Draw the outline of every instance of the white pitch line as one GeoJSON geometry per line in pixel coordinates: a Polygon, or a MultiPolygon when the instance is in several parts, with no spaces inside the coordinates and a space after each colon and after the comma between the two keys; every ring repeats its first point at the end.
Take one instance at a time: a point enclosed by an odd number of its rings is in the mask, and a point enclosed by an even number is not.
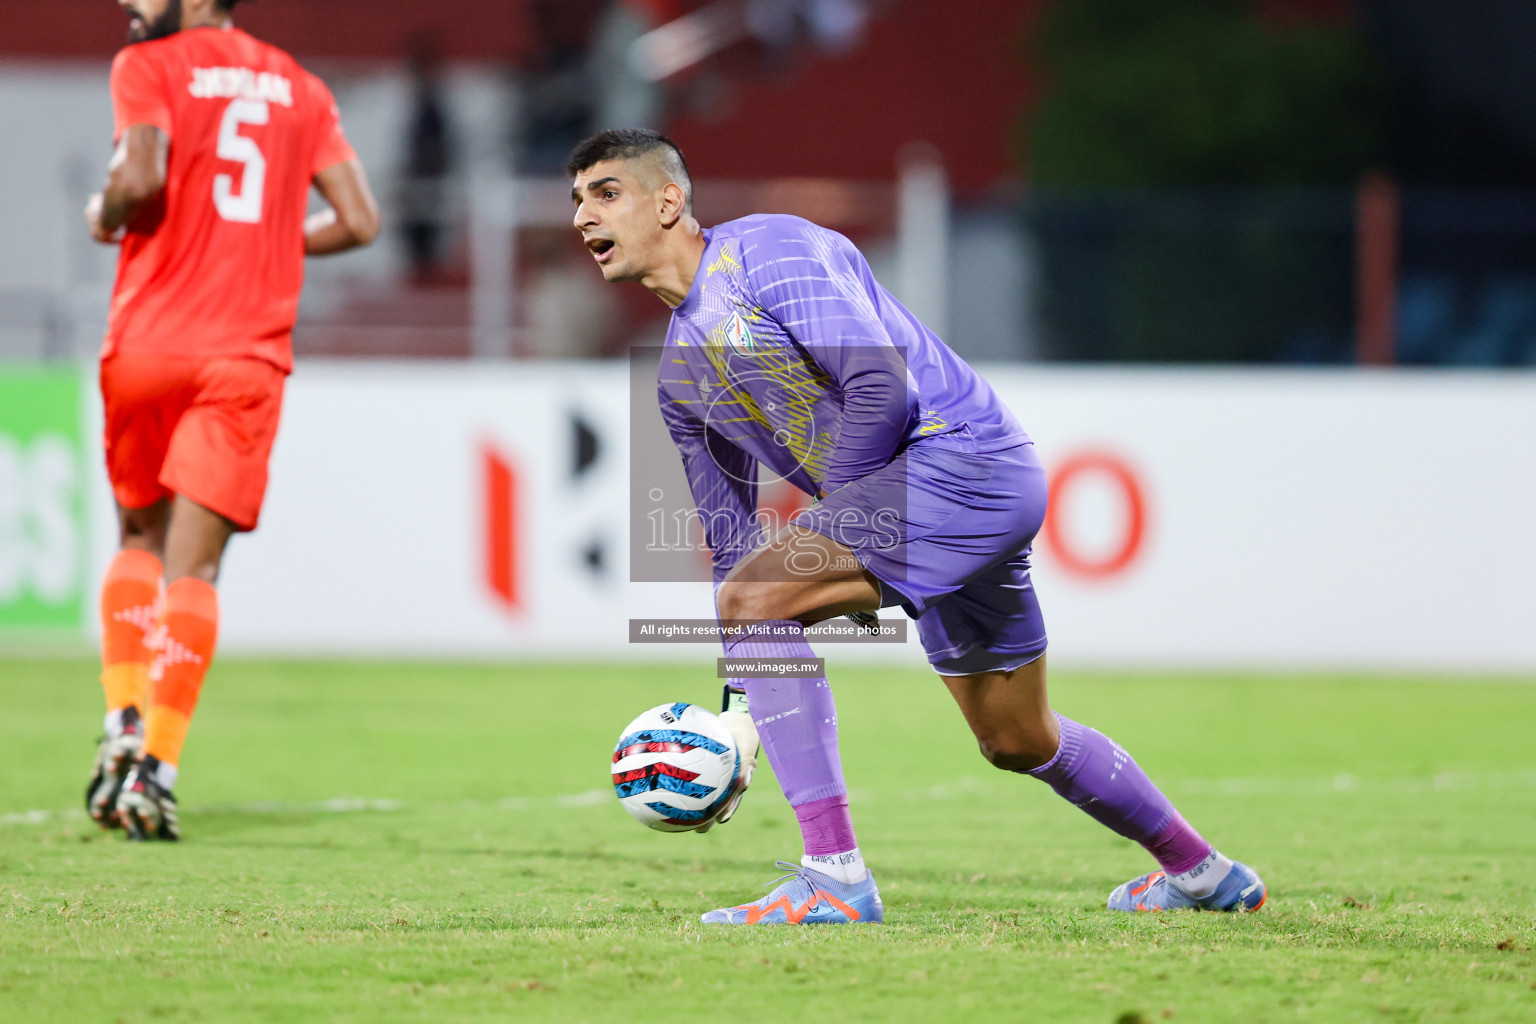
{"type": "MultiPolygon", "coordinates": [[[[1418,794],[1536,788],[1536,770],[1475,773],[1443,773],[1427,776],[1368,777],[1343,773],[1328,777],[1298,778],[1271,777],[1167,780],[1166,788],[1175,794],[1311,796],[1367,794],[1418,794]]],[[[393,799],[340,797],[302,804],[271,801],[201,805],[182,812],[245,815],[389,813],[410,809],[413,804],[393,799]]],[[[993,783],[970,775],[951,783],[900,789],[853,789],[849,795],[858,802],[943,802],[966,798],[991,799],[1013,787],[1000,778],[993,783]]],[[[614,800],[609,788],[538,797],[510,797],[492,801],[464,800],[458,805],[465,811],[497,810],[518,813],[589,808],[614,800]]],[[[84,810],[39,810],[0,814],[0,827],[34,825],[85,818],[84,810]]]]}

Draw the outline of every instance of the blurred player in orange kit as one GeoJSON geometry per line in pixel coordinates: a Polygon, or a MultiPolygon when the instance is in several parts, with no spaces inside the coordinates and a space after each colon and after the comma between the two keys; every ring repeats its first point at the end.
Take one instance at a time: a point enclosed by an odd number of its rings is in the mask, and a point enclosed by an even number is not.
{"type": "Polygon", "coordinates": [[[173,789],[186,732],[215,646],[218,627],[217,575],[230,535],[255,529],[266,486],[268,457],[276,434],[306,256],[335,253],[371,243],[380,228],[377,206],[326,85],[283,52],[233,27],[230,13],[239,0],[116,0],[130,17],[130,44],[117,54],[110,73],[116,145],[103,191],[91,197],[84,214],[95,240],[122,246],[101,361],[107,467],[119,511],[121,547],[107,570],[101,593],[106,729],[86,796],[89,814],[105,827],[122,825],[134,839],[180,838],[173,789]],[[330,208],[306,217],[312,183],[330,208]]]}

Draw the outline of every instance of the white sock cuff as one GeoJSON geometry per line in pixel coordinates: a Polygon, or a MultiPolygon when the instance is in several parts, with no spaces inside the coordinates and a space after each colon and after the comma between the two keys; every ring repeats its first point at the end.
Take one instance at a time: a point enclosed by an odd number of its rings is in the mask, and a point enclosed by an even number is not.
{"type": "Polygon", "coordinates": [[[850,850],[832,854],[804,855],[801,860],[802,866],[826,875],[846,884],[853,884],[864,880],[869,875],[862,854],[857,846],[850,850]]]}
{"type": "Polygon", "coordinates": [[[179,773],[177,766],[160,760],[154,774],[154,780],[162,789],[173,790],[179,773]]]}
{"type": "Polygon", "coordinates": [[[1175,874],[1170,873],[1166,876],[1170,884],[1189,896],[1195,898],[1203,898],[1212,894],[1231,869],[1234,862],[1213,848],[1208,856],[1188,871],[1175,874]]]}

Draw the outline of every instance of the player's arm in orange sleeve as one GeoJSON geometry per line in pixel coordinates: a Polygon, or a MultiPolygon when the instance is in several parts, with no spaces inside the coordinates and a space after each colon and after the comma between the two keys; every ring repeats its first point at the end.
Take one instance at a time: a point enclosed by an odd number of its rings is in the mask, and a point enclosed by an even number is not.
{"type": "Polygon", "coordinates": [[[108,170],[108,179],[103,190],[90,198],[85,212],[89,231],[96,240],[107,244],[119,240],[122,230],[165,186],[168,153],[173,121],[168,102],[164,70],[149,51],[131,45],[120,51],[113,61],[110,78],[116,148],[108,170]]]}
{"type": "Polygon", "coordinates": [[[360,162],[354,158],[333,164],[318,173],[312,181],[330,207],[311,215],[305,222],[305,255],[328,255],[367,245],[377,236],[380,226],[379,209],[360,162]]]}
{"type": "Polygon", "coordinates": [[[169,138],[159,127],[146,124],[134,124],[124,130],[109,166],[107,181],[102,191],[92,196],[86,207],[86,218],[91,235],[98,242],[111,243],[119,240],[119,230],[132,220],[143,206],[161,192],[165,185],[169,138]]]}

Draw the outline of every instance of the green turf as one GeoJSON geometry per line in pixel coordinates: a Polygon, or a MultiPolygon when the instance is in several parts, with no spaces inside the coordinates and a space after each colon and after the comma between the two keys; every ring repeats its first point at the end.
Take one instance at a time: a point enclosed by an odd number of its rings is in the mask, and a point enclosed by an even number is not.
{"type": "Polygon", "coordinates": [[[1059,673],[1055,705],[1121,739],[1203,832],[1266,876],[1271,900],[1259,915],[1115,915],[1101,909],[1106,892],[1150,861],[1037,783],[987,768],[939,686],[924,671],[835,670],[847,770],[861,842],[881,882],[889,922],[869,929],[721,929],[696,924],[701,910],[756,897],[775,860],[798,853],[792,815],[764,776],[735,822],[706,836],[653,834],[633,823],[603,790],[609,745],[633,712],[668,699],[713,700],[707,667],[466,666],[223,661],[214,668],[178,785],[186,842],[137,846],[97,833],[77,810],[101,699],[87,663],[0,661],[0,1021],[720,1020],[725,1021],[1352,1021],[1536,1021],[1536,686],[1527,681],[1059,673]]]}

